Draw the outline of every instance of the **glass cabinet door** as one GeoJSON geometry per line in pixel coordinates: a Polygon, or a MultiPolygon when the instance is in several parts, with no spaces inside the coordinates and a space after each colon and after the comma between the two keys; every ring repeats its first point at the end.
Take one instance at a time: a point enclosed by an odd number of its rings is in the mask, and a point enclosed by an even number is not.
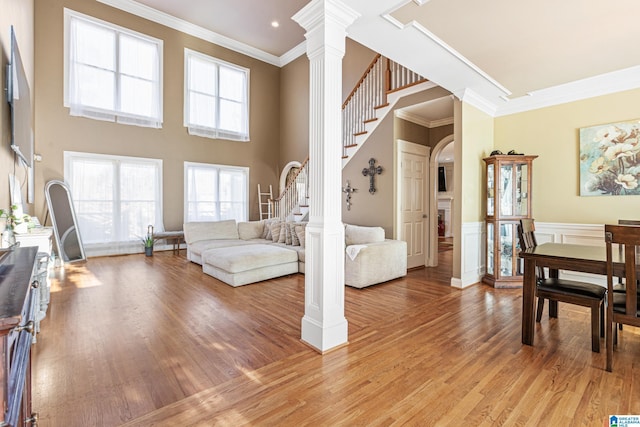
{"type": "Polygon", "coordinates": [[[490,163],[487,167],[487,216],[493,216],[494,214],[495,195],[494,182],[494,165],[490,163]]]}
{"type": "Polygon", "coordinates": [[[500,247],[500,275],[503,277],[514,275],[513,267],[514,257],[513,241],[514,242],[513,224],[509,223],[499,224],[500,230],[500,239],[499,243],[500,247]]]}
{"type": "Polygon", "coordinates": [[[487,259],[486,264],[487,274],[493,275],[495,274],[494,267],[494,224],[488,221],[487,226],[487,259]]]}
{"type": "Polygon", "coordinates": [[[500,166],[500,178],[501,182],[499,183],[500,187],[499,191],[500,195],[500,212],[501,216],[513,216],[513,205],[512,201],[513,193],[513,179],[512,175],[513,167],[511,164],[500,166]]]}
{"type": "Polygon", "coordinates": [[[528,169],[527,164],[516,164],[516,177],[515,200],[515,214],[521,216],[528,216],[528,196],[527,192],[528,186],[528,169]]]}

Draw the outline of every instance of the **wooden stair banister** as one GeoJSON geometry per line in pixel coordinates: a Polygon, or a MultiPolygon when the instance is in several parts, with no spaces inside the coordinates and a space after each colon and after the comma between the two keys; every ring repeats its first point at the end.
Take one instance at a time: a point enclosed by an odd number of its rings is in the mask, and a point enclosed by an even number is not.
{"type": "Polygon", "coordinates": [[[345,100],[342,107],[343,115],[343,158],[348,157],[347,148],[357,146],[356,137],[367,133],[366,124],[377,120],[376,110],[388,106],[387,95],[394,92],[425,82],[425,78],[396,62],[377,54],[362,75],[353,89],[345,100]]]}
{"type": "Polygon", "coordinates": [[[296,173],[280,195],[279,197],[272,199],[274,215],[284,221],[288,216],[293,215],[296,209],[299,209],[301,198],[307,199],[308,195],[308,176],[307,172],[309,157],[307,157],[303,162],[296,173]]]}

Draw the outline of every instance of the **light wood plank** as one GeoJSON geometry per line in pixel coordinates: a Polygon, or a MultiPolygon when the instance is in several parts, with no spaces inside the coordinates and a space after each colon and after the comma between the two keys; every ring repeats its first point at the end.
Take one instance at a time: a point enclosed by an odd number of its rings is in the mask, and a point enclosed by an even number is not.
{"type": "Polygon", "coordinates": [[[406,278],[362,289],[346,288],[345,309],[349,327],[349,344],[322,356],[300,341],[300,323],[304,309],[304,276],[298,274],[234,289],[202,273],[201,268],[167,250],[148,258],[141,255],[89,259],[88,263],[55,271],[49,315],[43,320],[33,359],[34,409],[40,413],[39,426],[91,426],[332,425],[602,425],[609,414],[640,414],[640,371],[635,361],[640,351],[640,330],[628,326],[621,333],[613,373],[604,372],[604,354],[591,353],[588,309],[561,304],[559,319],[544,318],[536,330],[535,347],[520,344],[521,289],[496,289],[481,284],[462,290],[449,287],[452,251],[441,252],[441,267],[412,270],[406,278]]]}

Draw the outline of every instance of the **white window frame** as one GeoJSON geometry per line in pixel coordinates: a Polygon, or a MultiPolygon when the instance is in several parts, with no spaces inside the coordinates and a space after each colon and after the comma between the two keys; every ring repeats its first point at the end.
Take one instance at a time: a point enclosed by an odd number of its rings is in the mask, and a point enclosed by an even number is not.
{"type": "MultiPolygon", "coordinates": [[[[188,172],[190,168],[200,168],[216,170],[218,173],[222,170],[231,170],[235,172],[242,172],[245,176],[245,189],[244,189],[246,197],[244,202],[243,217],[239,218],[224,218],[220,217],[219,210],[221,201],[219,199],[214,203],[218,203],[218,212],[216,212],[215,217],[219,219],[235,219],[239,222],[248,221],[249,215],[249,189],[250,167],[243,167],[204,163],[188,162],[184,161],[184,222],[191,222],[188,213],[189,209],[188,206],[191,201],[189,198],[189,185],[188,172]]],[[[218,196],[220,193],[220,188],[217,188],[218,196]]],[[[220,184],[220,180],[218,178],[218,184],[220,184]]]]}
{"type": "Polygon", "coordinates": [[[161,128],[163,120],[163,41],[159,39],[65,8],[64,13],[64,106],[69,108],[71,115],[146,127],[161,128]],[[116,50],[115,59],[116,63],[115,80],[114,109],[103,109],[74,102],[71,98],[71,62],[72,58],[71,39],[71,24],[74,19],[83,21],[90,24],[108,29],[116,34],[116,50]],[[125,74],[120,71],[118,50],[120,34],[139,39],[157,46],[157,63],[155,67],[157,80],[149,80],[154,86],[154,91],[156,116],[143,116],[121,111],[120,102],[121,98],[120,87],[120,80],[125,74]]]}
{"type": "MultiPolygon", "coordinates": [[[[156,183],[157,185],[155,195],[155,224],[152,224],[155,232],[164,231],[163,220],[163,161],[160,159],[100,154],[83,152],[64,151],[64,176],[67,183],[73,182],[73,172],[72,163],[74,159],[86,159],[117,162],[120,168],[120,164],[135,163],[145,163],[156,166],[156,183]]],[[[146,225],[136,236],[123,241],[117,240],[99,243],[89,243],[85,242],[85,248],[89,256],[94,256],[118,254],[123,253],[139,252],[142,248],[142,242],[138,239],[147,232],[146,225]]],[[[121,204],[120,190],[119,186],[114,185],[114,195],[113,200],[116,205],[121,204]]],[[[74,204],[76,204],[76,198],[74,194],[74,188],[70,187],[74,204]]],[[[120,211],[119,209],[114,209],[114,222],[120,211]]],[[[81,223],[80,213],[78,211],[77,206],[73,206],[81,223]]],[[[114,179],[119,179],[116,175],[114,179]]],[[[117,221],[121,220],[120,216],[117,221]]]]}
{"type": "Polygon", "coordinates": [[[188,130],[188,134],[217,139],[223,139],[237,141],[249,141],[250,115],[250,70],[246,68],[201,53],[187,48],[185,48],[184,65],[184,125],[188,130]],[[193,123],[191,119],[190,106],[190,94],[192,91],[189,85],[190,58],[192,57],[214,65],[218,71],[214,79],[216,90],[216,95],[206,94],[215,99],[216,108],[215,127],[210,127],[193,123]],[[220,107],[219,74],[220,68],[227,68],[245,74],[243,91],[244,101],[241,103],[243,108],[242,124],[243,128],[241,132],[236,132],[225,130],[220,128],[220,107]]]}

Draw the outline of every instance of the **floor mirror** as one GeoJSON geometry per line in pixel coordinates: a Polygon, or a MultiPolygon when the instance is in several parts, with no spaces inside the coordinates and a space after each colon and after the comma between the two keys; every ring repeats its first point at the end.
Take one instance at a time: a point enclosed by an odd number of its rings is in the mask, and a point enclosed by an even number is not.
{"type": "Polygon", "coordinates": [[[45,187],[45,195],[53,227],[57,250],[58,255],[63,262],[74,262],[86,260],[75,213],[71,193],[68,187],[64,182],[57,180],[52,180],[47,183],[45,187]]]}

